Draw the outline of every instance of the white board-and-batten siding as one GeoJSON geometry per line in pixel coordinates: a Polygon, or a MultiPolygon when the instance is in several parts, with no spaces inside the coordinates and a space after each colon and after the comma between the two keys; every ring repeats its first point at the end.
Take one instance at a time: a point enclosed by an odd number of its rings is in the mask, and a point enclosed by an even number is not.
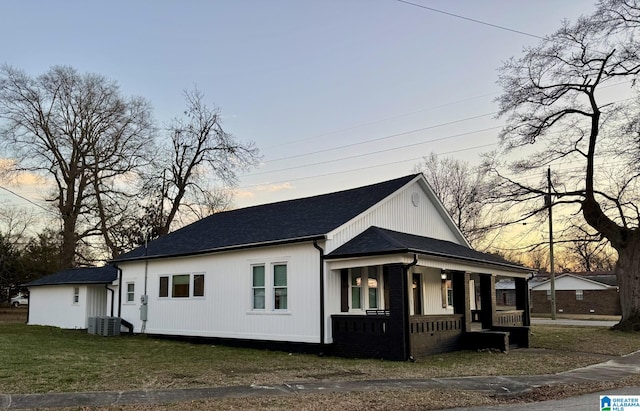
{"type": "Polygon", "coordinates": [[[54,326],[67,329],[86,329],[89,316],[106,316],[107,303],[106,288],[102,285],[52,285],[50,286],[39,286],[30,288],[29,325],[41,325],[54,326]],[[77,286],[79,290],[78,302],[74,304],[74,290],[77,286]]]}
{"type": "MultiPolygon", "coordinates": [[[[145,326],[145,333],[154,334],[315,343],[319,343],[319,274],[320,254],[311,243],[294,244],[217,253],[207,255],[150,260],[146,268],[148,304],[148,319],[145,326]],[[180,274],[204,274],[204,297],[174,298],[159,298],[159,277],[180,274]],[[273,310],[273,291],[271,285],[273,278],[272,265],[283,263],[287,265],[287,290],[288,308],[284,310],[273,310]],[[266,281],[266,308],[262,310],[252,310],[252,269],[253,265],[264,265],[266,281]]],[[[145,273],[145,261],[121,263],[123,288],[121,317],[134,324],[135,332],[141,332],[143,323],[140,319],[140,297],[144,293],[145,273]],[[126,303],[126,283],[135,283],[135,297],[132,303],[126,303]]]]}
{"type": "Polygon", "coordinates": [[[425,190],[418,180],[398,191],[360,215],[329,233],[325,252],[329,253],[347,242],[370,227],[375,226],[386,229],[427,237],[450,241],[459,244],[465,244],[453,224],[447,224],[446,218],[431,201],[425,190]]]}

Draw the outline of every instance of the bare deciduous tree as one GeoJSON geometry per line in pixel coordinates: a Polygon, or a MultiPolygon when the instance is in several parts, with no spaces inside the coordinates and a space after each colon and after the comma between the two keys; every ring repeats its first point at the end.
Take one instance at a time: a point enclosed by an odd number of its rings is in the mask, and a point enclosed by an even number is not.
{"type": "Polygon", "coordinates": [[[15,169],[45,176],[54,182],[55,188],[50,198],[62,221],[62,266],[73,266],[77,261],[78,246],[91,237],[104,235],[109,242],[106,229],[110,219],[104,206],[107,196],[115,190],[118,177],[130,172],[141,158],[140,149],[152,141],[152,127],[149,104],[141,98],[124,98],[115,82],[96,74],[81,74],[71,67],[57,66],[37,77],[32,77],[17,69],[5,65],[0,68],[0,117],[3,121],[0,133],[6,143],[6,154],[15,161],[15,169]]]}
{"type": "Polygon", "coordinates": [[[495,169],[503,178],[503,194],[515,201],[539,198],[545,194],[547,187],[528,184],[517,176],[521,173],[542,169],[553,163],[557,170],[554,176],[554,203],[573,207],[580,212],[585,222],[604,238],[618,253],[616,271],[620,292],[622,319],[617,328],[640,330],[640,234],[637,229],[640,219],[638,183],[640,150],[638,139],[640,135],[640,110],[636,82],[640,69],[640,25],[630,20],[628,16],[638,16],[640,5],[635,1],[602,1],[593,15],[581,18],[575,23],[564,22],[558,31],[542,40],[539,46],[524,50],[523,57],[511,59],[502,66],[499,82],[504,92],[499,98],[500,115],[508,121],[501,135],[503,153],[512,156],[521,149],[523,159],[495,169]],[[635,98],[617,99],[607,88],[616,85],[635,98]]]}
{"type": "Polygon", "coordinates": [[[230,196],[226,188],[234,185],[237,180],[237,172],[255,164],[257,160],[258,151],[252,142],[240,142],[235,137],[223,130],[219,110],[205,105],[203,93],[195,89],[184,92],[186,108],[182,117],[174,119],[167,129],[169,146],[157,156],[156,166],[145,188],[151,201],[145,205],[147,223],[151,229],[151,236],[161,236],[167,234],[176,220],[183,213],[199,218],[228,207],[230,196]]]}
{"type": "Polygon", "coordinates": [[[486,171],[478,167],[472,167],[468,163],[449,157],[439,158],[436,154],[432,153],[422,159],[424,160],[413,169],[418,172],[422,172],[432,188],[460,230],[474,247],[479,246],[487,237],[490,230],[499,226],[494,219],[487,212],[492,206],[489,201],[490,186],[486,178],[486,171]]]}

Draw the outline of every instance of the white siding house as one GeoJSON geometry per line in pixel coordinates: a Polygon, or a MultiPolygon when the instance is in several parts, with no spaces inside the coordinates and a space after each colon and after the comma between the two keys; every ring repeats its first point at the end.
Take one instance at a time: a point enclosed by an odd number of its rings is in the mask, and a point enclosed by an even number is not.
{"type": "MultiPolygon", "coordinates": [[[[368,186],[312,197],[217,213],[119,257],[114,262],[122,272],[118,315],[133,325],[135,331],[157,335],[215,338],[224,340],[308,344],[330,352],[333,345],[338,355],[383,356],[403,359],[416,352],[438,351],[419,342],[410,343],[405,337],[411,319],[423,321],[454,321],[456,330],[444,350],[459,347],[462,335],[470,330],[471,311],[477,308],[470,292],[476,283],[483,285],[488,296],[497,275],[519,278],[525,290],[529,270],[493,256],[472,250],[420,173],[368,186]],[[348,320],[357,329],[366,320],[383,335],[381,341],[392,334],[399,339],[396,347],[372,352],[358,352],[361,343],[351,343],[341,324],[348,320]]],[[[495,302],[485,299],[485,327],[493,327],[495,302]]],[[[528,326],[528,301],[521,299],[519,306],[519,326],[528,326]]]]}

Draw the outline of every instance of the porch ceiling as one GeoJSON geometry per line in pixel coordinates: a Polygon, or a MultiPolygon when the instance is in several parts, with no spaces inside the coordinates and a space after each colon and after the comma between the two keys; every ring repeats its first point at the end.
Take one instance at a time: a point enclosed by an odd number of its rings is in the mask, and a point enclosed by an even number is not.
{"type": "Polygon", "coordinates": [[[491,254],[479,252],[461,245],[446,241],[388,230],[377,227],[371,227],[365,231],[326,256],[330,269],[338,269],[369,265],[380,265],[398,263],[407,264],[413,262],[413,255],[418,256],[418,265],[442,269],[456,270],[477,273],[488,273],[513,277],[528,277],[533,270],[516,264],[491,254]]]}

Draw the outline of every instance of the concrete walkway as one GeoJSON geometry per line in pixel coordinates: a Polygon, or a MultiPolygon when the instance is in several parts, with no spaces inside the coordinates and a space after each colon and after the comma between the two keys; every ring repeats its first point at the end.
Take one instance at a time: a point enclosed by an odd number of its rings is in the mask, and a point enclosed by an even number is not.
{"type": "Polygon", "coordinates": [[[600,320],[585,320],[563,319],[559,319],[553,320],[549,318],[531,318],[531,323],[534,325],[538,324],[545,325],[565,325],[574,326],[607,327],[612,327],[619,322],[618,321],[600,320]]]}
{"type": "Polygon", "coordinates": [[[114,406],[128,404],[162,404],[208,398],[245,397],[355,391],[367,391],[371,390],[413,388],[420,389],[454,389],[485,392],[496,394],[519,394],[539,386],[586,382],[595,382],[619,380],[640,373],[640,351],[602,363],[557,374],[549,375],[519,376],[493,376],[446,378],[435,378],[420,380],[388,380],[336,382],[332,381],[295,383],[278,385],[223,387],[117,392],[67,393],[41,394],[0,394],[0,409],[23,409],[83,406],[114,406]]]}
{"type": "Polygon", "coordinates": [[[600,395],[621,395],[640,396],[640,387],[626,387],[618,389],[600,392],[591,393],[559,400],[552,400],[529,403],[517,404],[507,404],[492,406],[483,406],[468,408],[459,408],[440,410],[441,411],[509,411],[515,408],[519,411],[534,411],[591,410],[596,410],[600,409],[600,395]]]}

